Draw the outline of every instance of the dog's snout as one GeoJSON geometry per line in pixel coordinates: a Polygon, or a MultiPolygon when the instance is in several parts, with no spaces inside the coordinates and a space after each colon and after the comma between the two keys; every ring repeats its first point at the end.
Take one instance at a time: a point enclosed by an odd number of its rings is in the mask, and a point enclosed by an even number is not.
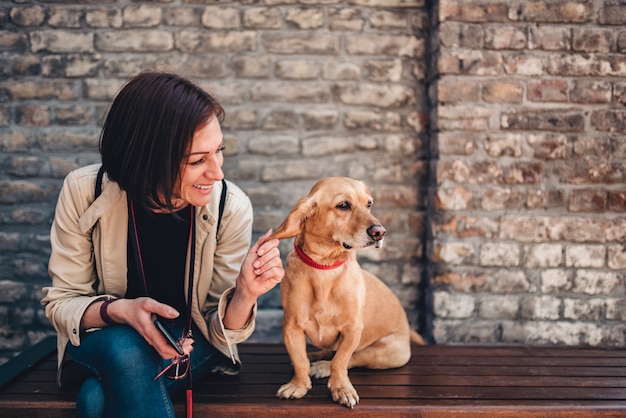
{"type": "Polygon", "coordinates": [[[381,225],[371,225],[367,230],[368,235],[373,239],[376,241],[382,240],[383,239],[385,234],[386,234],[386,229],[381,225]]]}

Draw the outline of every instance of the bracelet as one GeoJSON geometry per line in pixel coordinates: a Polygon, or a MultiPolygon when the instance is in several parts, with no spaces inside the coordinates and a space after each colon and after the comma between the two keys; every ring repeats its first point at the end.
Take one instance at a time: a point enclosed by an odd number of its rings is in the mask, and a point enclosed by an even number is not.
{"type": "Polygon", "coordinates": [[[107,299],[102,304],[99,311],[101,319],[107,324],[111,326],[115,325],[119,325],[109,316],[108,311],[108,306],[113,302],[117,300],[118,299],[107,299]]]}

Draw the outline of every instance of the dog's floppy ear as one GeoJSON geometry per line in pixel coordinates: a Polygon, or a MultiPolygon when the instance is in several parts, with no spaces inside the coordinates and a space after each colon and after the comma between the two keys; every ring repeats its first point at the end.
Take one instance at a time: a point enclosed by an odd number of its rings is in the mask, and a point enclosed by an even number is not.
{"type": "Polygon", "coordinates": [[[317,204],[313,196],[308,196],[300,199],[291,211],[286,218],[270,237],[280,239],[289,238],[298,235],[302,230],[304,223],[315,211],[317,207],[317,204]]]}

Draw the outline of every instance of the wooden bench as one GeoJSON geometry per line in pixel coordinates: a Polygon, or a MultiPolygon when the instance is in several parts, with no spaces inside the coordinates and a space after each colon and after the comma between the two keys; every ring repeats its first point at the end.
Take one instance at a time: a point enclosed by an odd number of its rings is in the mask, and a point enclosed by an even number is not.
{"type": "MultiPolygon", "coordinates": [[[[406,417],[410,416],[433,417],[546,417],[550,416],[573,417],[626,416],[626,350],[582,348],[510,346],[413,346],[413,357],[408,365],[399,369],[379,371],[356,369],[350,371],[351,379],[362,400],[353,411],[335,404],[329,397],[325,379],[314,381],[313,388],[305,398],[300,400],[284,400],[273,397],[277,388],[291,377],[292,370],[284,347],[279,344],[246,343],[239,347],[245,371],[238,377],[210,375],[194,386],[194,409],[197,416],[256,418],[341,416],[364,417],[406,417]]],[[[0,417],[72,417],[74,412],[74,394],[58,392],[55,383],[55,362],[54,341],[44,339],[37,354],[35,348],[0,367],[0,417]],[[44,352],[43,360],[35,361],[44,352]]],[[[174,398],[177,415],[184,416],[185,406],[182,395],[174,398]]]]}

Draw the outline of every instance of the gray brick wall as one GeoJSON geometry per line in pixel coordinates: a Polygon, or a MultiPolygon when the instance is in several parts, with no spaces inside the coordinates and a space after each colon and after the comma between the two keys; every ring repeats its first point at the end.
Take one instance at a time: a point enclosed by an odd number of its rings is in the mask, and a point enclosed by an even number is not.
{"type": "MultiPolygon", "coordinates": [[[[124,81],[145,68],[179,72],[218,96],[228,112],[223,129],[226,139],[225,176],[239,184],[251,196],[255,209],[255,235],[277,226],[295,202],[322,176],[345,175],[365,180],[372,186],[376,200],[375,210],[390,232],[383,250],[363,253],[361,263],[382,276],[401,298],[413,323],[417,325],[422,261],[422,232],[425,209],[422,186],[426,184],[427,134],[424,123],[427,112],[424,76],[428,17],[424,0],[254,0],[232,1],[186,0],[137,1],[123,0],[94,1],[46,0],[42,1],[0,1],[0,250],[0,358],[24,349],[52,331],[38,302],[41,286],[49,282],[46,265],[49,252],[49,229],[62,178],[72,169],[98,160],[97,145],[101,122],[110,101],[124,81]]],[[[277,290],[262,299],[256,339],[280,339],[280,302],[277,290]]],[[[286,241],[283,248],[285,253],[291,248],[286,241]]]]}
{"type": "Polygon", "coordinates": [[[437,341],[624,346],[624,270],[626,266],[625,234],[626,156],[624,149],[626,129],[624,105],[626,66],[626,4],[622,1],[465,1],[443,0],[438,2],[437,51],[437,83],[430,88],[438,130],[431,138],[438,149],[436,179],[432,196],[433,215],[431,280],[434,335],[437,341]]]}

